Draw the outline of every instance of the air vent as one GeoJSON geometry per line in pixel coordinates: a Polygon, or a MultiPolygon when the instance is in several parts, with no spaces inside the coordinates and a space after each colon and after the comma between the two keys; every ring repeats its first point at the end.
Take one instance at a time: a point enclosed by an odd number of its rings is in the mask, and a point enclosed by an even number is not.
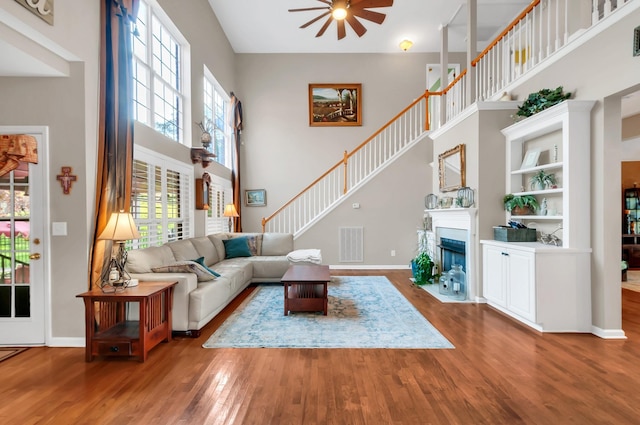
{"type": "Polygon", "coordinates": [[[640,56],[640,26],[634,29],[633,51],[633,55],[636,56],[640,56]]]}
{"type": "Polygon", "coordinates": [[[352,263],[357,262],[363,262],[363,227],[339,227],[339,261],[342,262],[352,263]]]}

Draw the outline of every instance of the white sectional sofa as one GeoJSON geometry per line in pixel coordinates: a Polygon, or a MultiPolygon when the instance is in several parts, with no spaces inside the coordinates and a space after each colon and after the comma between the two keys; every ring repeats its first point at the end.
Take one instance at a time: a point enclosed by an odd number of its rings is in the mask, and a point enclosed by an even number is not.
{"type": "Polygon", "coordinates": [[[279,233],[220,233],[202,237],[198,237],[167,243],[161,246],[128,251],[125,269],[132,277],[141,281],[178,280],[174,290],[172,321],[172,331],[198,337],[201,329],[233,299],[252,282],[279,282],[290,264],[286,255],[293,251],[293,234],[279,233]],[[213,278],[207,268],[220,275],[213,278]]]}

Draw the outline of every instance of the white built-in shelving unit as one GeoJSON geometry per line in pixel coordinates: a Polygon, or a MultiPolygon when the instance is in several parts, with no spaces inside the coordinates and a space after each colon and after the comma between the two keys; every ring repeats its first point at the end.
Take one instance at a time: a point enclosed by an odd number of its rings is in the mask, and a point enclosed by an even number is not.
{"type": "Polygon", "coordinates": [[[491,306],[540,331],[563,332],[591,332],[590,225],[590,146],[591,110],[595,102],[567,100],[510,126],[502,130],[506,140],[507,165],[506,193],[535,196],[539,203],[547,199],[547,214],[506,217],[518,220],[545,233],[555,232],[562,242],[561,246],[546,245],[539,242],[520,243],[483,240],[483,295],[491,306]],[[557,187],[535,190],[530,187],[530,177],[540,170],[555,173],[557,187]],[[524,158],[532,151],[539,151],[538,162],[523,167],[524,158]]]}

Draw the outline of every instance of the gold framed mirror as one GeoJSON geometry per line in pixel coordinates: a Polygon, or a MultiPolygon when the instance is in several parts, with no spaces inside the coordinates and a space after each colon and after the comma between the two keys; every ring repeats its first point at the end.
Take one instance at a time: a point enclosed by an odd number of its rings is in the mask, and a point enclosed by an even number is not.
{"type": "Polygon", "coordinates": [[[439,155],[439,188],[441,192],[446,192],[458,190],[460,188],[466,186],[465,165],[465,144],[460,144],[439,155]]]}

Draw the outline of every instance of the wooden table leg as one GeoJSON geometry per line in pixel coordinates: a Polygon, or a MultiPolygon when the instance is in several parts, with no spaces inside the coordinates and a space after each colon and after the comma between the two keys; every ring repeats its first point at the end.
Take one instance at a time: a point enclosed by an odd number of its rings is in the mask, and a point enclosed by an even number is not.
{"type": "Polygon", "coordinates": [[[328,291],[327,282],[324,282],[323,285],[323,291],[324,305],[324,309],[323,313],[325,317],[326,316],[328,311],[328,291]]]}
{"type": "Polygon", "coordinates": [[[147,298],[142,298],[139,303],[139,341],[141,353],[140,354],[140,362],[145,362],[147,358],[147,349],[146,342],[147,336],[146,334],[148,309],[149,307],[147,302],[147,298]]]}
{"type": "Polygon", "coordinates": [[[284,283],[284,316],[288,316],[289,305],[288,304],[288,288],[289,284],[288,283],[284,283]]]}
{"type": "Polygon", "coordinates": [[[94,328],[94,322],[95,318],[94,309],[94,301],[90,298],[84,298],[85,310],[85,339],[86,337],[85,346],[85,361],[90,363],[93,359],[92,350],[92,344],[94,328]]]}

